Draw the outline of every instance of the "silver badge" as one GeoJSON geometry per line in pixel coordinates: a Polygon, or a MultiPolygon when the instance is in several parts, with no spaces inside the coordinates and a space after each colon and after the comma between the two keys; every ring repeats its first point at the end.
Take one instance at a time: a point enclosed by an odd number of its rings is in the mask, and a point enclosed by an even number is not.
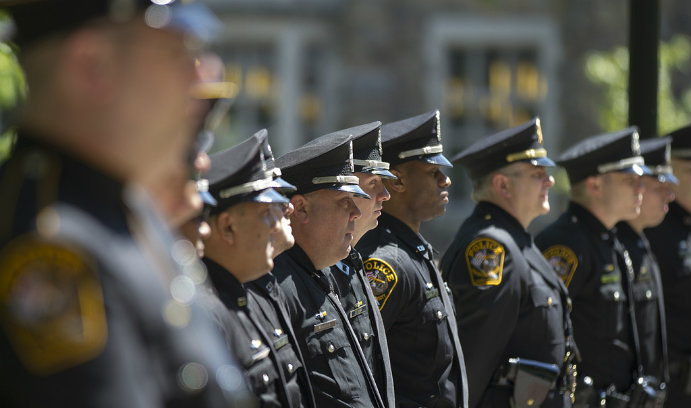
{"type": "Polygon", "coordinates": [[[632,137],[632,151],[634,155],[640,155],[640,149],[639,136],[638,132],[633,132],[632,137]]]}

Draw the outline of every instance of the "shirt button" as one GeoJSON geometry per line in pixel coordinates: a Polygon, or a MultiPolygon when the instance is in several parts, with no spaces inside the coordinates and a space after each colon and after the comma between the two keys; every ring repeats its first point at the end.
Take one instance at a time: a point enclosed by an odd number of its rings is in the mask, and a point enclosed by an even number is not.
{"type": "Polygon", "coordinates": [[[269,382],[269,378],[268,374],[264,373],[262,376],[262,378],[264,385],[267,385],[269,382]]]}
{"type": "Polygon", "coordinates": [[[613,297],[615,301],[618,301],[620,297],[620,295],[618,291],[616,291],[613,293],[613,297]]]}
{"type": "Polygon", "coordinates": [[[437,317],[440,321],[441,319],[442,321],[443,315],[442,311],[437,311],[437,317]]]}
{"type": "Polygon", "coordinates": [[[363,339],[366,340],[368,340],[370,336],[369,333],[364,333],[363,335],[363,339]]]}
{"type": "Polygon", "coordinates": [[[548,297],[547,302],[548,306],[550,306],[553,304],[553,300],[552,297],[548,297]]]}
{"type": "Polygon", "coordinates": [[[293,364],[289,363],[288,366],[288,371],[289,373],[293,373],[295,369],[293,364]]]}
{"type": "Polygon", "coordinates": [[[335,348],[333,344],[329,344],[328,348],[328,352],[331,353],[333,353],[335,350],[335,348]]]}
{"type": "Polygon", "coordinates": [[[647,299],[651,299],[652,295],[652,294],[651,290],[647,290],[645,294],[646,298],[647,299]]]}

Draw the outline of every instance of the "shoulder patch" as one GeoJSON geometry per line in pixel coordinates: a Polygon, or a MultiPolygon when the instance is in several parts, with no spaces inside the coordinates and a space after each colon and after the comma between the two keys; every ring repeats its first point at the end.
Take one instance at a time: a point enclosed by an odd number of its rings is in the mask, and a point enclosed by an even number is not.
{"type": "Polygon", "coordinates": [[[495,286],[500,284],[502,279],[502,273],[505,254],[505,248],[497,241],[491,238],[485,237],[474,239],[466,248],[465,255],[471,282],[475,286],[495,286]]]}
{"type": "Polygon", "coordinates": [[[554,271],[562,280],[567,287],[572,279],[574,273],[578,265],[578,259],[574,251],[568,247],[561,245],[556,245],[550,247],[543,251],[543,255],[552,267],[554,271]]]}
{"type": "Polygon", "coordinates": [[[374,296],[377,301],[380,310],[382,309],[397,283],[397,275],[393,268],[386,262],[377,258],[368,258],[364,263],[365,274],[368,279],[374,296]]]}
{"type": "Polygon", "coordinates": [[[99,354],[105,346],[107,337],[106,317],[102,289],[93,264],[81,254],[65,246],[40,240],[33,237],[22,237],[8,244],[0,253],[0,322],[4,327],[18,356],[28,370],[40,375],[47,375],[87,361],[99,354]]]}

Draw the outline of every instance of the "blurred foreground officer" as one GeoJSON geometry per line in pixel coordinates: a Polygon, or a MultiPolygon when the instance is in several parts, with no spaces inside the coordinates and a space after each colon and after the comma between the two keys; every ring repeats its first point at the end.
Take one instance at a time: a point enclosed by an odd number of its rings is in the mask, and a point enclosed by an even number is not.
{"type": "Polygon", "coordinates": [[[358,178],[360,188],[372,198],[369,199],[355,196],[353,200],[362,213],[354,222],[353,240],[349,256],[330,267],[330,277],[333,281],[341,304],[348,316],[378,387],[380,394],[384,399],[386,407],[394,407],[395,401],[392,373],[385,332],[381,316],[365,273],[362,259],[359,253],[353,247],[364,233],[377,226],[377,218],[381,214],[382,202],[389,199],[389,194],[381,180],[395,178],[388,170],[389,164],[382,161],[381,139],[380,132],[381,122],[374,122],[339,131],[315,140],[316,144],[330,137],[336,137],[340,134],[351,134],[353,138],[353,159],[355,174],[358,178]]]}
{"type": "Polygon", "coordinates": [[[439,123],[439,111],[434,111],[382,126],[383,159],[391,164],[391,171],[398,179],[385,179],[385,185],[391,196],[391,200],[385,202],[376,228],[366,234],[358,243],[357,249],[362,253],[366,273],[380,309],[386,331],[398,407],[466,407],[468,398],[464,364],[458,336],[452,302],[435,264],[433,249],[419,233],[420,223],[442,215],[448,202],[447,188],[452,181],[441,171],[440,166],[451,167],[449,161],[443,156],[439,123]]]}
{"type": "MultiPolygon", "coordinates": [[[[616,227],[616,235],[630,255],[634,273],[632,289],[639,340],[639,353],[636,358],[646,375],[653,376],[648,381],[658,384],[664,382],[664,389],[669,380],[668,371],[667,338],[660,270],[643,229],[660,225],[668,211],[668,204],[675,198],[671,187],[677,183],[670,166],[670,138],[657,138],[640,142],[641,154],[652,174],[641,177],[645,188],[639,216],[631,220],[619,222],[616,227]]],[[[665,400],[661,396],[661,402],[665,400]]]]}
{"type": "Polygon", "coordinates": [[[361,213],[352,200],[354,195],[368,197],[358,186],[358,178],[353,175],[352,144],[350,135],[340,134],[301,147],[278,158],[275,164],[281,169],[284,179],[298,188],[291,198],[294,211],[290,217],[295,246],[275,258],[273,273],[281,287],[293,327],[305,360],[318,407],[382,407],[383,403],[356,334],[350,324],[348,314],[343,308],[337,295],[335,286],[329,276],[329,267],[348,256],[353,238],[353,222],[361,213]]]}
{"type": "Polygon", "coordinates": [[[660,268],[664,297],[668,338],[670,379],[668,400],[666,406],[673,407],[691,407],[691,295],[691,222],[691,125],[671,132],[671,165],[674,175],[678,180],[678,184],[673,186],[675,197],[664,220],[659,226],[644,230],[660,268]]]}
{"type": "Polygon", "coordinates": [[[451,288],[456,306],[458,326],[462,329],[460,336],[466,359],[471,407],[523,407],[527,406],[552,407],[570,407],[575,379],[575,367],[571,366],[574,352],[568,306],[570,302],[566,288],[534,244],[531,236],[526,230],[533,219],[549,212],[548,190],[554,185],[554,179],[546,173],[546,168],[555,166],[544,147],[539,119],[534,120],[479,140],[453,159],[465,167],[473,183],[473,197],[478,203],[470,217],[464,221],[441,263],[442,273],[451,288]]]}
{"type": "Polygon", "coordinates": [[[3,1],[0,6],[10,6],[31,94],[19,124],[18,139],[10,160],[0,169],[0,362],[0,406],[218,407],[228,406],[245,384],[209,317],[197,304],[197,285],[205,276],[188,241],[175,241],[141,187],[174,172],[188,174],[189,164],[184,160],[190,151],[198,119],[190,114],[197,111],[188,91],[196,80],[194,59],[186,45],[193,39],[188,34],[206,35],[217,20],[197,4],[163,6],[141,1],[127,3],[102,0],[48,0],[40,1],[3,1]]]}
{"type": "Polygon", "coordinates": [[[219,203],[211,209],[209,220],[211,233],[205,244],[205,255],[203,259],[218,297],[212,299],[214,317],[224,333],[228,345],[249,376],[251,389],[259,399],[262,407],[304,407],[311,398],[306,376],[298,377],[303,370],[303,364],[277,322],[277,313],[271,309],[262,309],[257,303],[257,298],[247,291],[243,284],[267,274],[273,266],[271,238],[271,233],[280,227],[281,205],[288,202],[287,198],[273,189],[275,183],[272,176],[266,174],[264,161],[262,157],[262,146],[267,134],[265,130],[234,147],[211,155],[212,166],[209,172],[210,192],[219,203]]]}
{"type": "Polygon", "coordinates": [[[583,359],[578,368],[579,383],[576,394],[576,406],[599,406],[601,400],[606,398],[608,407],[627,403],[634,394],[632,386],[644,373],[639,370],[636,354],[638,344],[634,329],[630,288],[627,282],[631,271],[631,261],[627,253],[615,236],[613,229],[618,221],[635,219],[639,214],[644,189],[640,176],[649,173],[641,156],[637,129],[633,127],[616,132],[592,137],[568,148],[556,162],[566,168],[571,185],[571,201],[566,212],[537,236],[536,242],[555,271],[567,285],[573,304],[572,318],[575,338],[583,359]]]}

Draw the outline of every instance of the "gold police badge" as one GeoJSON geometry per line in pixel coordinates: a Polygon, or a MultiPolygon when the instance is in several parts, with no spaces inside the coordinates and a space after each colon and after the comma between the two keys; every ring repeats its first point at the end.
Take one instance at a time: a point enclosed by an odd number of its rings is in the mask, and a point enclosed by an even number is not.
{"type": "Polygon", "coordinates": [[[397,281],[397,276],[393,268],[388,263],[381,259],[375,258],[370,258],[364,261],[364,265],[365,273],[368,279],[375,298],[376,299],[380,309],[382,309],[392,291],[396,285],[397,281]]]}
{"type": "Polygon", "coordinates": [[[105,310],[101,285],[92,262],[76,251],[64,246],[26,236],[7,244],[0,256],[0,324],[4,326],[17,354],[27,369],[37,374],[49,374],[88,361],[100,353],[105,346],[107,338],[107,328],[105,310]]]}
{"type": "Polygon", "coordinates": [[[495,286],[500,284],[502,279],[502,273],[505,254],[505,249],[498,241],[485,237],[474,239],[466,248],[465,255],[471,282],[475,286],[495,286]]]}
{"type": "Polygon", "coordinates": [[[572,279],[574,273],[578,265],[578,259],[574,251],[567,247],[562,245],[556,245],[546,249],[543,253],[543,255],[550,264],[555,272],[562,280],[567,287],[572,279]]]}

